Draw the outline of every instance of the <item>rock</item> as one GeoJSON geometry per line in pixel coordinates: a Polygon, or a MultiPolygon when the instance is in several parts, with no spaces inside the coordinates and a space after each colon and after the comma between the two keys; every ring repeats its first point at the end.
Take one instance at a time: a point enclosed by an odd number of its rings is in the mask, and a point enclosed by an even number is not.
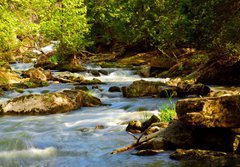
{"type": "Polygon", "coordinates": [[[149,150],[141,150],[135,153],[132,153],[132,155],[145,156],[149,156],[156,155],[160,153],[164,152],[164,150],[153,150],[147,149],[149,150]]]}
{"type": "Polygon", "coordinates": [[[144,131],[150,127],[153,123],[157,123],[161,121],[160,120],[158,116],[154,115],[152,116],[151,117],[151,118],[146,121],[142,123],[142,131],[144,131]]]}
{"type": "Polygon", "coordinates": [[[192,95],[203,96],[207,96],[210,92],[211,91],[209,87],[203,84],[199,83],[196,84],[194,80],[183,80],[180,78],[176,78],[168,81],[167,84],[170,86],[177,87],[177,93],[179,97],[194,96],[192,95]]]}
{"type": "Polygon", "coordinates": [[[15,83],[19,83],[21,82],[21,78],[14,72],[10,71],[1,71],[0,69],[0,86],[11,84],[15,83]]]}
{"type": "Polygon", "coordinates": [[[40,95],[29,95],[18,97],[8,101],[0,106],[0,114],[3,115],[34,115],[47,114],[62,113],[71,111],[77,109],[81,107],[91,107],[99,105],[101,105],[101,101],[97,98],[92,96],[85,92],[80,90],[79,91],[73,90],[68,90],[66,91],[53,93],[49,93],[40,95]]]}
{"type": "Polygon", "coordinates": [[[100,73],[99,72],[95,70],[96,71],[91,71],[91,74],[96,77],[99,77],[100,75],[100,73]]]}
{"type": "MultiPolygon", "coordinates": [[[[232,154],[228,154],[224,152],[219,152],[208,150],[191,149],[187,150],[181,149],[177,149],[174,153],[170,155],[170,158],[176,160],[197,160],[214,161],[220,161],[225,160],[223,161],[238,159],[240,158],[240,155],[232,154]]],[[[223,165],[226,166],[227,166],[227,164],[223,165]]]]}
{"type": "Polygon", "coordinates": [[[126,131],[133,133],[141,133],[142,131],[142,122],[138,121],[130,121],[126,129],[126,131]]]}
{"type": "Polygon", "coordinates": [[[194,143],[194,147],[191,148],[205,149],[208,150],[222,151],[230,153],[236,152],[237,149],[239,145],[239,139],[238,139],[236,134],[232,129],[226,128],[201,128],[197,127],[199,128],[195,128],[193,132],[194,143]]]}
{"type": "Polygon", "coordinates": [[[136,97],[151,96],[157,94],[159,94],[167,88],[168,88],[165,83],[159,82],[150,82],[142,80],[138,80],[140,81],[135,81],[128,87],[124,87],[122,88],[123,96],[126,97],[136,97]]]}
{"type": "Polygon", "coordinates": [[[240,127],[240,95],[234,95],[232,96],[211,97],[205,98],[197,98],[191,99],[179,100],[176,105],[176,110],[179,120],[189,125],[199,126],[202,127],[211,127],[232,128],[236,128],[240,127]]]}
{"type": "Polygon", "coordinates": [[[85,79],[79,82],[80,85],[93,85],[100,84],[104,84],[101,80],[94,78],[91,80],[85,80],[85,79]]]}
{"type": "Polygon", "coordinates": [[[98,72],[104,75],[108,75],[108,71],[104,70],[98,70],[98,72]]]}
{"type": "Polygon", "coordinates": [[[111,86],[113,87],[110,87],[108,91],[111,92],[121,92],[121,89],[120,88],[116,86],[111,86]]]}
{"type": "Polygon", "coordinates": [[[148,128],[148,130],[147,128],[145,132],[147,135],[152,134],[162,129],[158,126],[152,126],[148,128]]]}
{"type": "Polygon", "coordinates": [[[164,147],[167,149],[184,148],[190,148],[194,145],[193,128],[189,126],[188,126],[183,123],[179,121],[174,121],[167,127],[163,133],[163,135],[164,147]]]}
{"type": "Polygon", "coordinates": [[[151,73],[150,75],[151,69],[151,67],[147,66],[142,66],[140,70],[138,71],[138,75],[142,77],[150,77],[151,73]]]}
{"type": "Polygon", "coordinates": [[[86,69],[82,64],[81,60],[75,56],[73,55],[74,56],[69,56],[67,59],[62,62],[59,63],[56,69],[61,71],[65,71],[76,72],[86,71],[86,69]]]}
{"type": "Polygon", "coordinates": [[[41,68],[33,68],[28,70],[24,72],[23,71],[23,76],[25,77],[29,77],[31,82],[37,83],[46,82],[47,80],[52,78],[51,71],[46,71],[46,72],[41,68]],[[48,75],[47,77],[45,74],[45,73],[48,75]]]}
{"type": "Polygon", "coordinates": [[[93,84],[92,89],[98,89],[101,88],[97,85],[94,85],[93,84]]]}
{"type": "Polygon", "coordinates": [[[127,65],[138,65],[136,66],[142,65],[146,65],[152,67],[157,67],[162,69],[166,69],[166,70],[172,67],[176,62],[176,60],[175,60],[170,57],[160,53],[156,51],[152,51],[152,52],[143,53],[139,53],[135,55],[126,57],[117,61],[119,63],[127,65]]]}
{"type": "Polygon", "coordinates": [[[38,68],[39,67],[43,68],[44,69],[55,69],[57,66],[58,65],[57,62],[53,62],[50,60],[51,58],[52,57],[57,54],[55,53],[57,52],[53,51],[51,52],[50,52],[46,54],[39,56],[36,62],[36,64],[34,64],[34,67],[38,68]]]}
{"type": "Polygon", "coordinates": [[[49,61],[44,61],[42,62],[36,62],[38,63],[34,64],[34,67],[38,68],[39,67],[43,68],[44,69],[49,69],[53,70],[57,68],[57,64],[55,64],[49,61]]]}
{"type": "Polygon", "coordinates": [[[184,95],[187,96],[194,95],[207,96],[210,92],[210,88],[207,86],[203,84],[199,83],[200,84],[185,85],[187,86],[183,87],[183,92],[182,92],[180,93],[181,90],[177,92],[179,93],[177,94],[181,94],[182,93],[183,97],[184,95]]]}
{"type": "Polygon", "coordinates": [[[210,88],[202,84],[197,84],[184,82],[180,84],[174,85],[176,84],[170,83],[166,84],[161,82],[152,82],[141,80],[137,81],[135,81],[128,87],[122,87],[123,96],[128,98],[135,97],[153,96],[162,97],[184,97],[192,95],[201,96],[205,96],[209,94],[210,92],[210,88]]]}
{"type": "Polygon", "coordinates": [[[88,91],[89,89],[88,90],[87,86],[76,86],[75,89],[77,90],[88,91]]]}
{"type": "Polygon", "coordinates": [[[157,137],[159,138],[154,138],[142,144],[135,149],[138,150],[150,150],[148,149],[155,150],[161,150],[165,149],[165,143],[161,137],[157,137]]]}
{"type": "Polygon", "coordinates": [[[206,65],[197,70],[197,82],[200,82],[204,84],[217,85],[240,85],[240,56],[233,56],[227,55],[225,56],[216,56],[212,59],[210,59],[206,65]]]}
{"type": "Polygon", "coordinates": [[[97,125],[95,128],[95,130],[101,130],[105,128],[103,125],[97,125]]]}

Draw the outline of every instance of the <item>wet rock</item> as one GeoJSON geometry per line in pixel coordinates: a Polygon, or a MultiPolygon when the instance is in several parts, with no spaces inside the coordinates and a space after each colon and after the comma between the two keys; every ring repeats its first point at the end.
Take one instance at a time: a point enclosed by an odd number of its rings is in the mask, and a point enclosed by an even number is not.
{"type": "Polygon", "coordinates": [[[155,115],[152,115],[154,116],[150,116],[152,117],[146,121],[142,123],[142,131],[144,131],[149,128],[152,124],[157,123],[161,122],[160,121],[159,117],[155,115]]]}
{"type": "Polygon", "coordinates": [[[86,71],[86,69],[82,64],[80,59],[76,58],[70,58],[72,59],[68,59],[58,65],[56,68],[57,69],[61,71],[66,71],[75,72],[79,72],[86,71]]]}
{"type": "Polygon", "coordinates": [[[134,81],[129,87],[124,87],[122,88],[123,96],[126,97],[136,97],[151,96],[157,94],[161,94],[159,93],[163,91],[167,88],[168,88],[165,83],[159,82],[150,82],[142,80],[138,81],[134,81]]]}
{"type": "Polygon", "coordinates": [[[165,146],[163,146],[167,149],[184,148],[189,148],[193,147],[194,144],[193,129],[192,127],[188,126],[183,123],[179,121],[174,121],[167,127],[163,133],[163,139],[165,146]]]}
{"type": "Polygon", "coordinates": [[[98,72],[104,75],[108,75],[108,71],[104,70],[98,70],[98,72]]]}
{"type": "Polygon", "coordinates": [[[24,72],[23,71],[23,76],[25,77],[29,77],[31,82],[37,83],[46,82],[47,80],[52,78],[51,72],[50,71],[46,71],[46,72],[41,68],[33,68],[28,70],[24,72]],[[45,73],[48,75],[47,77],[45,74],[45,73]]]}
{"type": "Polygon", "coordinates": [[[147,149],[149,150],[141,150],[135,153],[132,153],[132,155],[143,156],[149,156],[156,155],[160,153],[163,153],[165,151],[163,150],[153,150],[147,149]]]}
{"type": "Polygon", "coordinates": [[[205,98],[199,98],[191,99],[179,100],[176,105],[176,110],[179,120],[189,125],[199,126],[204,127],[211,127],[232,128],[236,128],[240,127],[240,95],[234,95],[232,96],[211,97],[205,98]]]}
{"type": "Polygon", "coordinates": [[[77,90],[88,91],[89,89],[88,90],[87,86],[76,86],[75,89],[77,90]]]}
{"type": "Polygon", "coordinates": [[[91,71],[91,74],[96,77],[99,77],[100,75],[101,74],[97,71],[91,71]]]}
{"type": "Polygon", "coordinates": [[[121,92],[121,88],[120,88],[116,86],[111,86],[113,87],[110,87],[108,91],[111,92],[121,92]]]}
{"type": "Polygon", "coordinates": [[[191,149],[187,150],[181,149],[177,149],[174,153],[170,155],[170,159],[171,158],[175,160],[204,160],[211,161],[230,160],[239,159],[240,157],[240,155],[234,154],[228,154],[224,152],[219,152],[208,150],[191,149]]]}
{"type": "Polygon", "coordinates": [[[154,138],[142,144],[136,148],[134,149],[139,150],[150,150],[148,149],[155,150],[161,150],[165,149],[165,143],[161,137],[157,137],[159,138],[154,138]]]}
{"type": "Polygon", "coordinates": [[[93,84],[92,89],[99,89],[99,86],[98,85],[94,85],[93,84]]]}
{"type": "Polygon", "coordinates": [[[62,113],[71,111],[77,109],[81,107],[91,107],[99,105],[101,105],[101,101],[97,98],[92,96],[85,92],[80,90],[79,91],[73,90],[65,90],[67,91],[53,93],[49,93],[40,95],[29,95],[18,97],[8,101],[0,106],[0,114],[3,115],[34,115],[47,114],[62,113]]]}
{"type": "Polygon", "coordinates": [[[147,128],[145,132],[147,135],[152,134],[162,129],[158,126],[152,126],[148,128],[147,128]]]}
{"type": "Polygon", "coordinates": [[[142,131],[142,122],[138,121],[130,121],[126,129],[126,131],[133,133],[141,133],[142,131]]]}
{"type": "Polygon", "coordinates": [[[97,125],[95,128],[95,130],[101,130],[105,128],[103,125],[97,125]]]}
{"type": "Polygon", "coordinates": [[[80,85],[93,85],[100,84],[104,84],[101,80],[94,78],[91,80],[85,80],[85,79],[79,82],[80,85]]]}
{"type": "Polygon", "coordinates": [[[240,85],[240,72],[239,74],[240,68],[240,56],[220,55],[222,56],[216,56],[212,59],[209,60],[204,67],[200,68],[197,72],[197,81],[205,84],[216,85],[240,85]]]}
{"type": "Polygon", "coordinates": [[[151,73],[150,74],[151,70],[151,67],[147,66],[142,66],[140,70],[138,71],[138,75],[142,77],[150,77],[151,73]]]}
{"type": "Polygon", "coordinates": [[[210,92],[210,88],[202,84],[193,84],[187,83],[174,85],[171,83],[166,84],[161,82],[148,82],[150,81],[138,80],[140,81],[135,81],[128,87],[122,87],[123,96],[128,98],[135,97],[151,96],[166,97],[184,97],[192,95],[201,96],[205,96],[209,94],[210,92]]]}

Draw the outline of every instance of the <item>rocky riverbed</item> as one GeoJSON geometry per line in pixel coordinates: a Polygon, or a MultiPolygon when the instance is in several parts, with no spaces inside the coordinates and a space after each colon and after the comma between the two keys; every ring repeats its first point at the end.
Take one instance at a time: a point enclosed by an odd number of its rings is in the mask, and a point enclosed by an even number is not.
{"type": "MultiPolygon", "coordinates": [[[[1,141],[0,163],[4,166],[12,166],[19,164],[26,166],[35,165],[59,166],[66,164],[73,166],[86,166],[99,164],[107,166],[121,166],[123,161],[125,166],[160,166],[188,166],[197,165],[201,162],[202,166],[210,166],[205,160],[210,160],[214,164],[221,166],[233,164],[238,164],[238,134],[239,93],[238,89],[226,90],[221,90],[197,83],[193,80],[150,78],[145,76],[141,77],[136,74],[141,74],[134,69],[114,68],[103,68],[93,65],[74,67],[72,72],[51,70],[44,69],[40,67],[34,68],[32,64],[18,63],[2,68],[0,73],[1,99],[0,113],[7,116],[2,116],[0,120],[2,137],[1,141]],[[159,113],[166,103],[172,104],[176,102],[177,117],[171,123],[163,123],[158,118],[159,113]],[[155,155],[147,158],[137,157],[133,155],[155,155]],[[127,150],[131,152],[113,155],[109,153],[119,153],[127,150]],[[133,137],[125,134],[126,127],[133,137]],[[131,141],[135,143],[126,147],[131,141]],[[120,151],[114,149],[123,147],[120,151]],[[130,150],[135,147],[137,151],[130,150]],[[175,161],[171,159],[176,159],[182,161],[175,161]],[[135,132],[143,134],[133,134],[135,132]]],[[[73,65],[79,63],[72,61],[73,65]]]]}

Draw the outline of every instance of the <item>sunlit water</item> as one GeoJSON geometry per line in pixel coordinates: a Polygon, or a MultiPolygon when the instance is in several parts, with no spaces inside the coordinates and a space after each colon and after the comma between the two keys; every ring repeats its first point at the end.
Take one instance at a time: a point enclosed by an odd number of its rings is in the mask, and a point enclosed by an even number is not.
{"type": "MultiPolygon", "coordinates": [[[[100,98],[102,102],[109,105],[99,107],[87,108],[82,108],[78,110],[63,114],[58,114],[43,116],[5,116],[0,118],[0,166],[8,167],[19,166],[54,166],[69,167],[115,166],[113,167],[124,166],[134,167],[143,166],[155,167],[164,166],[191,166],[191,163],[183,163],[169,159],[169,152],[164,153],[154,156],[144,157],[140,157],[132,155],[128,152],[115,155],[110,154],[113,150],[130,144],[134,141],[131,136],[125,132],[126,124],[129,120],[139,119],[143,120],[152,115],[158,113],[163,104],[169,103],[169,99],[149,98],[135,98],[129,99],[123,98],[121,93],[111,93],[107,91],[110,86],[124,86],[128,85],[134,81],[141,79],[138,75],[134,75],[134,71],[126,69],[105,69],[109,71],[109,75],[103,75],[96,77],[107,84],[99,86],[103,91],[89,87],[92,94],[100,98]],[[103,126],[103,129],[96,129],[96,126],[103,126]]],[[[32,89],[28,89],[22,94],[12,91],[6,92],[5,97],[0,100],[2,102],[8,99],[30,93],[40,94],[44,89],[53,92],[74,88],[74,85],[68,84],[51,84],[48,87],[32,89]]],[[[17,64],[12,66],[16,70],[27,70],[32,64],[17,64]]],[[[81,75],[88,79],[96,78],[88,73],[75,73],[76,76],[81,75]]],[[[89,66],[88,69],[100,69],[100,67],[95,67],[89,66]]],[[[146,80],[157,80],[164,81],[166,80],[150,78],[146,80]]],[[[56,72],[55,75],[60,74],[56,72]]]]}

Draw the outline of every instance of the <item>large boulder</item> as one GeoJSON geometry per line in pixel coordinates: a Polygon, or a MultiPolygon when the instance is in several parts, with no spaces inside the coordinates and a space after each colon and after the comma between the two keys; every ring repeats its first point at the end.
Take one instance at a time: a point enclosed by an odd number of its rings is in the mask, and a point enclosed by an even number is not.
{"type": "Polygon", "coordinates": [[[40,95],[28,95],[15,98],[5,103],[0,106],[0,114],[3,115],[16,115],[20,114],[32,115],[47,114],[62,113],[71,111],[77,109],[81,107],[91,107],[96,106],[101,104],[101,102],[98,98],[94,97],[83,91],[79,90],[68,90],[61,92],[51,93],[40,95]]]}
{"type": "Polygon", "coordinates": [[[24,71],[22,75],[25,77],[27,77],[31,79],[31,80],[35,80],[39,81],[44,82],[48,80],[51,80],[53,78],[52,75],[51,71],[49,70],[44,70],[43,68],[39,67],[37,68],[32,68],[26,71],[24,71]]]}
{"type": "Polygon", "coordinates": [[[170,159],[171,158],[175,160],[202,160],[206,161],[212,165],[215,166],[228,166],[229,164],[229,162],[231,162],[240,158],[240,155],[232,154],[228,154],[224,152],[219,152],[208,150],[191,149],[187,150],[183,149],[177,149],[175,152],[170,155],[170,159]],[[215,165],[212,164],[214,163],[215,165]]]}
{"type": "Polygon", "coordinates": [[[210,88],[202,84],[193,84],[187,83],[179,85],[174,86],[171,84],[166,84],[162,82],[153,82],[142,80],[138,80],[140,81],[135,81],[128,87],[124,87],[122,88],[123,96],[128,98],[135,97],[153,96],[164,97],[171,97],[169,96],[176,97],[183,97],[191,95],[201,96],[205,96],[209,94],[210,92],[210,88]]]}
{"type": "Polygon", "coordinates": [[[220,85],[240,85],[240,56],[216,56],[218,57],[214,57],[214,59],[210,59],[208,63],[197,71],[197,81],[205,84],[220,85]]]}
{"type": "Polygon", "coordinates": [[[34,68],[29,70],[25,72],[24,71],[24,75],[29,77],[31,82],[35,83],[39,83],[46,82],[47,80],[47,76],[46,76],[41,68],[34,68]]]}
{"type": "Polygon", "coordinates": [[[86,71],[86,69],[82,64],[81,60],[75,56],[73,55],[74,56],[70,56],[63,61],[59,63],[56,69],[61,70],[59,71],[64,71],[77,72],[86,71]]]}
{"type": "Polygon", "coordinates": [[[233,128],[239,128],[240,126],[240,95],[235,95],[231,96],[212,97],[206,98],[197,98],[191,99],[179,100],[176,105],[176,110],[179,120],[180,120],[189,125],[191,125],[203,127],[210,127],[233,128]]]}
{"type": "Polygon", "coordinates": [[[147,96],[158,95],[162,92],[163,92],[167,89],[171,89],[165,83],[161,82],[150,82],[142,80],[138,80],[140,81],[135,81],[128,87],[124,87],[122,88],[123,96],[126,97],[142,97],[147,96]]]}

